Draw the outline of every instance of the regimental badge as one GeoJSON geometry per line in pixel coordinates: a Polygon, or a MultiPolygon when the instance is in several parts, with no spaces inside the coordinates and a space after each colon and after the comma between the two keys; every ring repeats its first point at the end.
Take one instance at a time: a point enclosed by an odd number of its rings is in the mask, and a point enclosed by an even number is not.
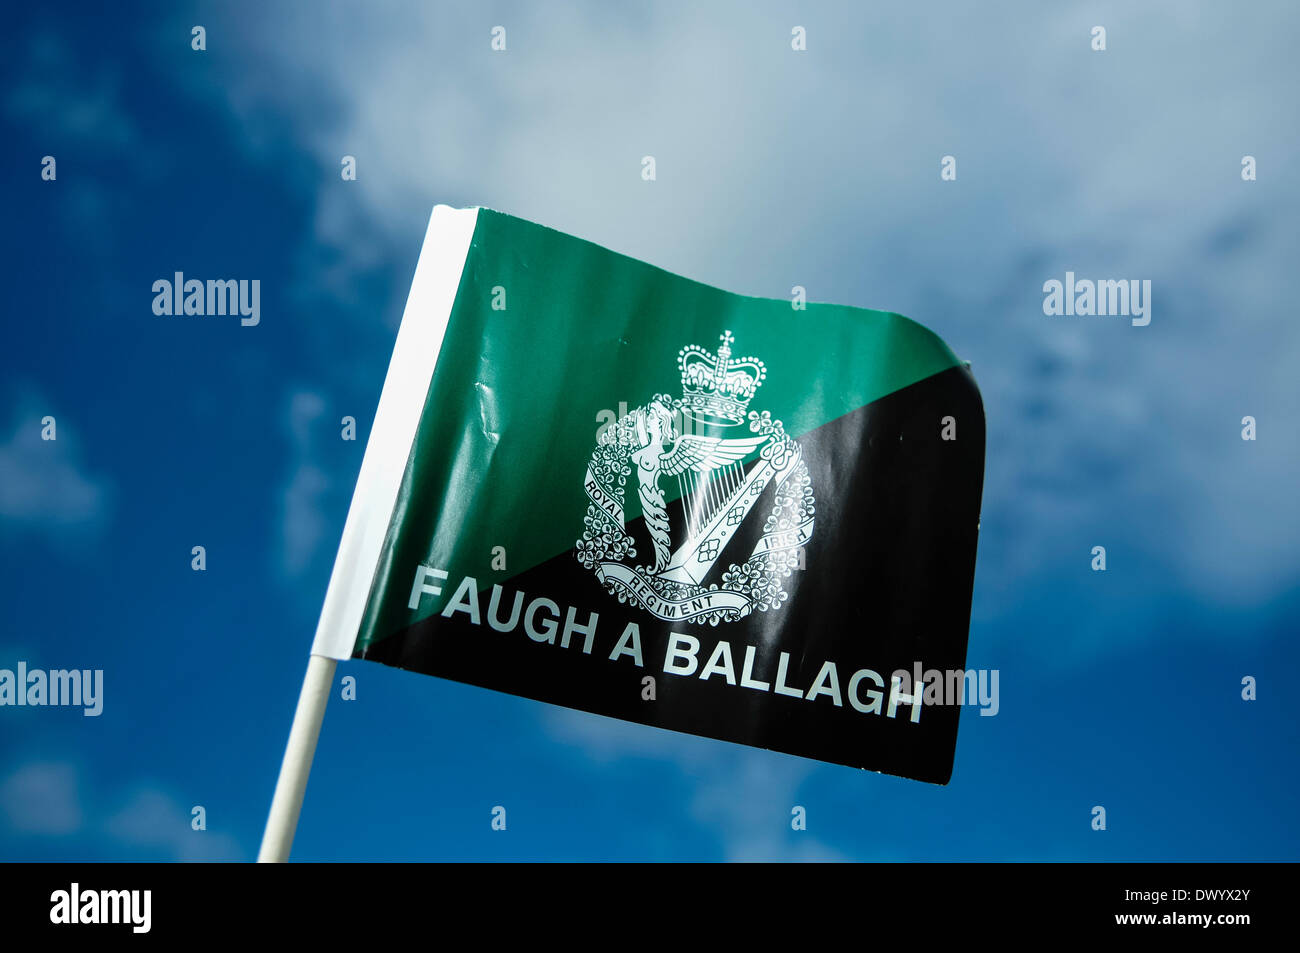
{"type": "Polygon", "coordinates": [[[802,550],[813,534],[815,503],[809,475],[799,446],[769,414],[747,409],[767,374],[763,362],[753,357],[732,358],[733,335],[727,330],[715,355],[694,344],[679,351],[682,396],[657,395],[601,432],[586,473],[585,488],[590,500],[576,556],[619,601],[637,606],[663,620],[712,625],[779,608],[788,597],[782,581],[802,565],[802,550]],[[748,553],[727,547],[761,503],[767,508],[761,534],[748,553]],[[629,483],[636,494],[650,547],[640,554],[624,512],[629,483]],[[681,507],[669,506],[668,496],[675,487],[681,507]],[[676,526],[670,520],[669,509],[678,514],[676,526]],[[734,561],[720,563],[724,553],[734,561]]]}

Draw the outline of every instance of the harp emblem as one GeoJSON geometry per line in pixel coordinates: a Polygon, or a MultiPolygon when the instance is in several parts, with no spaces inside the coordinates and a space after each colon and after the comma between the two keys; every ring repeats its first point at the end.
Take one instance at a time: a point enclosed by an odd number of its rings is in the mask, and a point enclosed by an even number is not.
{"type": "Polygon", "coordinates": [[[799,445],[785,433],[781,421],[747,408],[766,377],[764,362],[752,357],[733,358],[734,337],[727,331],[715,355],[691,344],[678,354],[682,397],[658,394],[602,431],[586,471],[585,488],[590,501],[576,555],[612,595],[661,619],[714,625],[780,607],[788,597],[782,581],[803,565],[803,547],[813,536],[815,504],[810,479],[799,445]],[[637,514],[628,515],[629,495],[645,526],[634,533],[637,514]],[[766,514],[756,534],[750,517],[766,514]]]}

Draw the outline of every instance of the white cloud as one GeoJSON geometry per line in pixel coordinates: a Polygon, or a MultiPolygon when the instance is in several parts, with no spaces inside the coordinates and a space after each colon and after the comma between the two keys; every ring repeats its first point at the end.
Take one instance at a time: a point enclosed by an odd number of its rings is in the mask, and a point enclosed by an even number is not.
{"type": "Polygon", "coordinates": [[[77,771],[72,764],[60,762],[33,762],[20,766],[0,783],[0,816],[11,831],[23,835],[60,837],[79,833],[84,821],[77,771]]]}
{"type": "Polygon", "coordinates": [[[111,800],[101,792],[94,804],[83,802],[81,770],[74,763],[36,760],[21,765],[0,782],[0,821],[12,834],[34,838],[62,838],[76,835],[80,844],[104,845],[109,851],[124,847],[143,851],[170,861],[228,861],[241,859],[243,854],[235,838],[214,830],[194,831],[191,826],[192,812],[166,791],[148,784],[138,785],[117,798],[119,806],[111,811],[104,807],[111,800]]]}
{"type": "Polygon", "coordinates": [[[298,391],[289,397],[288,426],[292,453],[290,477],[281,494],[280,551],[281,571],[290,578],[298,577],[316,565],[326,547],[326,521],[322,506],[332,486],[329,476],[316,461],[314,429],[325,413],[325,400],[320,394],[309,391],[298,391]]]}
{"type": "Polygon", "coordinates": [[[54,412],[52,407],[37,396],[29,396],[20,402],[10,435],[0,445],[0,520],[24,529],[62,537],[71,532],[91,532],[98,529],[107,515],[112,495],[107,481],[86,475],[80,466],[74,416],[54,412]],[[46,415],[55,417],[56,440],[42,440],[43,420],[46,415]]]}
{"type": "Polygon", "coordinates": [[[80,59],[56,33],[40,33],[28,40],[19,72],[21,79],[8,88],[4,101],[5,112],[14,121],[32,125],[51,134],[52,139],[93,143],[96,149],[118,152],[134,149],[142,138],[120,97],[121,77],[106,67],[93,76],[86,76],[80,59]]]}
{"type": "Polygon", "coordinates": [[[690,779],[693,797],[686,807],[687,815],[701,830],[719,842],[728,861],[840,861],[847,858],[811,829],[796,832],[791,828],[792,808],[800,803],[799,793],[820,768],[812,761],[552,706],[544,707],[544,728],[554,740],[580,746],[589,757],[602,763],[625,759],[652,759],[690,779]]]}
{"type": "Polygon", "coordinates": [[[119,809],[107,816],[103,823],[103,831],[111,840],[126,846],[159,852],[176,861],[231,861],[241,859],[242,853],[234,839],[228,835],[208,830],[195,830],[191,827],[193,816],[190,809],[184,806],[168,793],[153,787],[143,787],[136,790],[119,809]]]}
{"type": "Polygon", "coordinates": [[[848,858],[815,832],[818,821],[817,808],[801,802],[799,793],[819,769],[814,762],[765,751],[737,749],[726,760],[726,765],[697,786],[691,806],[691,814],[701,826],[714,832],[722,840],[728,861],[753,862],[782,860],[797,861],[843,861],[848,858]],[[808,829],[794,832],[791,825],[795,805],[805,808],[808,829]]]}

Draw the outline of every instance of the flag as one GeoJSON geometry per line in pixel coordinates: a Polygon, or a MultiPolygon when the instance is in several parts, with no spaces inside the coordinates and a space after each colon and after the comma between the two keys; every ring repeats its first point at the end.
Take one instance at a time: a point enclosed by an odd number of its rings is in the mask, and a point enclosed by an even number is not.
{"type": "Polygon", "coordinates": [[[970,371],[934,333],[899,314],[791,299],[761,299],[726,292],[495,210],[438,207],[431,217],[326,596],[313,653],[337,659],[363,659],[633,722],[939,783],[951,776],[961,704],[943,691],[964,678],[985,446],[983,407],[970,371]]]}

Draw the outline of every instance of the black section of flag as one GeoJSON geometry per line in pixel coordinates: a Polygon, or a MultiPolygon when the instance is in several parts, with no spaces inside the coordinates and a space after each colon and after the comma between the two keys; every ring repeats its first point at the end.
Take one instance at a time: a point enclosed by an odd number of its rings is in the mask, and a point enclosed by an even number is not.
{"type": "MultiPolygon", "coordinates": [[[[505,580],[478,579],[484,617],[494,582],[504,589],[499,617],[508,619],[516,592],[524,592],[524,605],[541,596],[558,603],[561,629],[569,606],[583,625],[592,611],[600,615],[591,652],[583,654],[584,635],[575,632],[568,648],[530,640],[520,620],[510,633],[472,622],[464,611],[432,617],[374,644],[360,658],[626,720],[944,784],[951,775],[960,707],[952,704],[924,705],[915,723],[908,703],[887,714],[894,671],[961,671],[965,664],[985,450],[984,416],[979,394],[967,369],[954,368],[916,383],[797,438],[816,493],[816,531],[806,547],[805,566],[783,582],[790,598],[779,608],[715,626],[662,621],[640,609],[619,603],[570,552],[505,580]],[[748,646],[755,647],[751,681],[768,684],[767,690],[728,684],[723,674],[698,677],[720,640],[727,641],[738,683],[748,646]],[[879,714],[856,710],[848,697],[851,676],[868,668],[884,681],[879,714]],[[693,676],[664,671],[668,643],[673,632],[689,634],[701,641],[693,676]],[[825,692],[811,699],[776,692],[781,653],[788,654],[785,688],[807,694],[827,661],[834,663],[841,705],[825,692]],[[609,657],[630,622],[639,626],[644,667],[637,667],[629,656],[609,657]],[[655,700],[643,699],[643,678],[655,678],[655,700]]],[[[741,561],[752,544],[754,529],[749,526],[719,561],[741,561]]],[[[860,704],[869,704],[873,681],[864,675],[854,693],[860,704]]],[[[459,579],[452,566],[438,608],[449,602],[459,579]]],[[[638,543],[646,538],[643,526],[628,526],[638,543]]],[[[680,501],[668,510],[674,523],[682,518],[680,501]]],[[[580,485],[582,464],[575,462],[575,486],[580,485]]]]}

